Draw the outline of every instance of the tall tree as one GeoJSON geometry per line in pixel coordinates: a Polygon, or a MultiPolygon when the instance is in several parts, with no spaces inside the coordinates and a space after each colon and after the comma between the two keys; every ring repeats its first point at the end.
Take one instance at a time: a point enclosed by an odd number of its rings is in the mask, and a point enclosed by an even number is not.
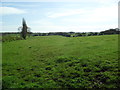
{"type": "Polygon", "coordinates": [[[21,37],[24,39],[26,39],[27,34],[31,33],[30,32],[30,28],[28,27],[27,26],[25,19],[23,17],[22,23],[22,27],[20,27],[17,29],[21,31],[21,37]]]}
{"type": "Polygon", "coordinates": [[[27,27],[26,22],[23,17],[23,23],[22,21],[23,26],[22,30],[21,35],[24,39],[26,39],[27,33],[27,27]]]}

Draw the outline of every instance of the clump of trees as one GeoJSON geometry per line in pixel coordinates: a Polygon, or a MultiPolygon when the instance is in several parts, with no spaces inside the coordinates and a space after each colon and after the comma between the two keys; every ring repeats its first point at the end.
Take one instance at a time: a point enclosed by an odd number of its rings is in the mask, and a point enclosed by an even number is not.
{"type": "Polygon", "coordinates": [[[102,34],[107,35],[116,34],[120,34],[120,32],[118,28],[114,29],[111,29],[99,32],[102,34]]]}
{"type": "Polygon", "coordinates": [[[114,29],[111,29],[99,32],[56,32],[42,33],[32,33],[32,36],[46,36],[55,35],[59,35],[67,37],[78,37],[91,36],[105,35],[118,34],[120,34],[120,32],[118,28],[114,29]]]}

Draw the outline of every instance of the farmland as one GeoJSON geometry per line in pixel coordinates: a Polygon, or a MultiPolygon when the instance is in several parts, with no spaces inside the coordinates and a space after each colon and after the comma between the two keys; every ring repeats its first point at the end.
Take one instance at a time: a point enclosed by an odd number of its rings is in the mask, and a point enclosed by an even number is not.
{"type": "Polygon", "coordinates": [[[39,36],[27,38],[27,40],[23,40],[7,41],[2,43],[2,78],[3,88],[117,88],[119,87],[118,82],[119,82],[118,75],[119,75],[118,68],[118,35],[102,35],[98,36],[78,37],[74,37],[52,36],[39,36]]]}

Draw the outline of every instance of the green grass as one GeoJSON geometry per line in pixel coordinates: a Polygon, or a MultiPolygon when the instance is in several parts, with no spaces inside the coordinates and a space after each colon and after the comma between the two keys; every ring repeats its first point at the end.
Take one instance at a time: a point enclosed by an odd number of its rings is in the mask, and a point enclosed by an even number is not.
{"type": "Polygon", "coordinates": [[[8,42],[4,42],[2,45],[2,62],[3,88],[118,88],[119,84],[117,83],[119,82],[118,75],[119,75],[118,68],[118,35],[102,35],[104,36],[100,36],[78,37],[73,37],[51,36],[45,36],[31,37],[26,40],[19,40],[8,42]]]}
{"type": "Polygon", "coordinates": [[[23,38],[17,35],[11,34],[13,35],[8,35],[2,36],[0,37],[0,41],[4,42],[8,42],[18,40],[22,40],[23,38]]]}

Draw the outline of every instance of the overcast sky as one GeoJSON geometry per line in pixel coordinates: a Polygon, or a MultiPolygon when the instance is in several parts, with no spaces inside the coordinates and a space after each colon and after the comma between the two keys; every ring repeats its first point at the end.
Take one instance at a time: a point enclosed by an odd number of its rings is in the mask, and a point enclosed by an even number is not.
{"type": "Polygon", "coordinates": [[[117,28],[118,26],[118,1],[120,0],[78,0],[80,1],[74,0],[68,0],[61,1],[51,0],[44,0],[44,2],[41,0],[15,0],[9,0],[9,2],[6,1],[8,0],[2,0],[2,4],[0,7],[0,17],[3,17],[1,18],[0,19],[0,28],[2,28],[2,31],[0,32],[15,32],[19,31],[16,29],[22,25],[22,18],[26,18],[25,19],[27,23],[28,27],[30,27],[32,32],[68,32],[72,31],[77,32],[97,32],[106,30],[112,28],[117,28]]]}

